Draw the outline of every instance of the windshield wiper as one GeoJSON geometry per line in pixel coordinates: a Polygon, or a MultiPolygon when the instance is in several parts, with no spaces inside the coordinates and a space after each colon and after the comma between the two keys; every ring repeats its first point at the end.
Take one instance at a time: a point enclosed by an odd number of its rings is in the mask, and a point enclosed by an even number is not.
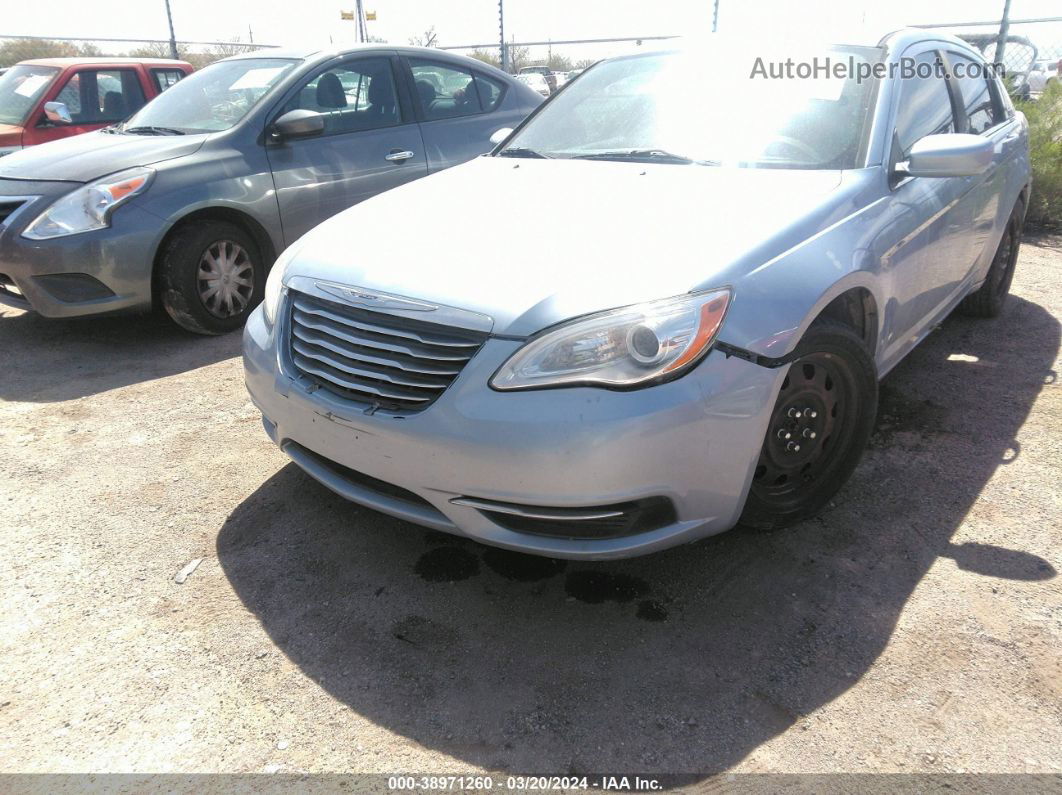
{"type": "Polygon", "coordinates": [[[691,164],[709,166],[717,166],[721,164],[717,161],[692,158],[658,149],[627,149],[586,154],[572,155],[572,159],[605,160],[627,160],[647,162],[662,162],[680,164],[691,164]]]}
{"type": "Polygon", "coordinates": [[[542,159],[550,159],[550,156],[546,155],[525,147],[508,147],[497,154],[501,157],[516,157],[542,159]]]}
{"type": "Polygon", "coordinates": [[[183,131],[174,128],[157,126],[135,126],[121,129],[123,133],[150,135],[186,135],[183,131]]]}

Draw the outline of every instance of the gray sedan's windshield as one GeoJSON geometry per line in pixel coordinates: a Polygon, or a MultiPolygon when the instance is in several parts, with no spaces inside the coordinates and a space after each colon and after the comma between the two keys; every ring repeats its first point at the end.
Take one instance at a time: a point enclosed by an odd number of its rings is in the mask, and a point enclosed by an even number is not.
{"type": "Polygon", "coordinates": [[[123,131],[147,134],[214,132],[227,129],[239,122],[262,97],[289,71],[300,62],[292,59],[249,58],[218,62],[188,76],[164,92],[129,119],[122,127],[123,131]]]}
{"type": "Polygon", "coordinates": [[[838,48],[797,55],[790,53],[779,56],[714,46],[709,51],[658,53],[620,58],[595,65],[541,109],[498,155],[504,156],[622,160],[659,163],[821,169],[855,168],[864,146],[875,79],[857,79],[856,70],[878,60],[881,52],[872,48],[838,48]],[[844,63],[849,76],[771,77],[768,64],[787,61],[826,63],[844,63]],[[757,63],[763,63],[767,75],[757,72],[757,63]]]}
{"type": "Polygon", "coordinates": [[[28,114],[51,83],[59,71],[57,67],[23,64],[12,67],[0,77],[0,123],[5,124],[19,125],[24,123],[28,114]]]}

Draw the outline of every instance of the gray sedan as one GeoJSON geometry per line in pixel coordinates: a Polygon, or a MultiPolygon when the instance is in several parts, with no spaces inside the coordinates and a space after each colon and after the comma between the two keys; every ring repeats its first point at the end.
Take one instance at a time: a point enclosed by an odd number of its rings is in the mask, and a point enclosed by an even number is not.
{"type": "Polygon", "coordinates": [[[625,56],[594,65],[536,112],[489,156],[385,194],[326,221],[283,254],[244,333],[246,382],[271,438],[315,479],[350,499],[411,521],[511,549],[569,558],[606,558],[640,554],[744,525],[778,529],[816,514],[853,472],[874,426],[879,380],[956,307],[976,317],[1000,314],[1012,279],[1030,186],[1027,124],[978,52],[954,37],[904,30],[871,44],[749,54],[747,46],[625,56]],[[555,195],[579,202],[578,219],[546,236],[527,236],[524,219],[555,195]],[[349,246],[349,229],[398,227],[415,218],[418,235],[349,246]],[[433,244],[466,219],[475,219],[475,233],[433,244]],[[800,77],[813,62],[825,66],[825,75],[800,77]]]}
{"type": "MultiPolygon", "coordinates": [[[[220,61],[179,82],[120,125],[12,154],[0,161],[0,303],[35,310],[48,317],[71,317],[163,306],[179,325],[199,333],[220,333],[240,327],[262,296],[267,273],[277,254],[319,222],[377,193],[457,164],[490,150],[492,133],[521,121],[543,98],[503,72],[478,61],[433,49],[368,46],[341,52],[257,52],[220,61]]],[[[364,227],[348,229],[350,246],[392,230],[364,227]]]]}

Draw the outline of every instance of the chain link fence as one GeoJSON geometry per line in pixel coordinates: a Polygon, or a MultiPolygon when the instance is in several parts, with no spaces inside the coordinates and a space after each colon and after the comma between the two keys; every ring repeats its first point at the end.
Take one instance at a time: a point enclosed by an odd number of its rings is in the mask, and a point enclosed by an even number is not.
{"type": "Polygon", "coordinates": [[[998,50],[1001,23],[977,22],[924,25],[919,27],[946,32],[963,39],[979,49],[990,62],[1002,64],[1013,94],[1022,99],[1036,99],[1041,95],[1049,83],[1058,81],[1062,62],[1062,16],[1032,20],[1011,20],[1006,28],[1002,51],[998,50]]]}

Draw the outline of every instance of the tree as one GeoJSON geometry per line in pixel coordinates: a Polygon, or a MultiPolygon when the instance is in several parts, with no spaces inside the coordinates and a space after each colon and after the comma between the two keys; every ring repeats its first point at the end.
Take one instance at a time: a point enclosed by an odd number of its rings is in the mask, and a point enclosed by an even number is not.
{"type": "Polygon", "coordinates": [[[525,66],[531,65],[530,49],[526,47],[510,45],[508,48],[509,68],[512,73],[516,73],[525,66]]]}
{"type": "Polygon", "coordinates": [[[436,47],[438,36],[434,26],[430,26],[423,34],[409,38],[409,44],[413,46],[430,47],[436,47]]]}
{"type": "Polygon", "coordinates": [[[549,58],[546,63],[550,70],[556,72],[566,72],[574,69],[571,59],[565,56],[558,54],[552,54],[549,58]]]}
{"type": "Polygon", "coordinates": [[[477,49],[467,54],[470,57],[493,66],[500,68],[500,57],[492,51],[480,49],[477,49]]]}
{"type": "Polygon", "coordinates": [[[72,43],[41,39],[14,39],[4,41],[0,46],[0,66],[10,66],[28,59],[55,57],[68,57],[78,55],[78,48],[72,43]]]}

